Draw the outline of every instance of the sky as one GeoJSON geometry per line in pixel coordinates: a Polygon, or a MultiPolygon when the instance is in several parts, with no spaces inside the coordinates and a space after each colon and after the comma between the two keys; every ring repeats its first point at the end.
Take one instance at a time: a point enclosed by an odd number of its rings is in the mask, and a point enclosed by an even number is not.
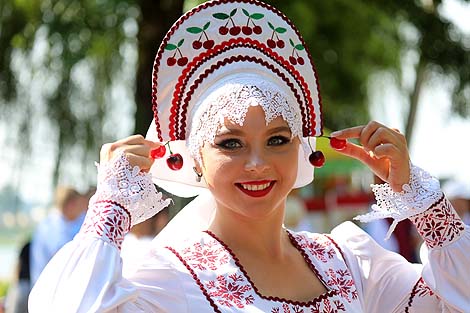
{"type": "MultiPolygon", "coordinates": [[[[439,79],[433,79],[424,88],[420,103],[412,144],[410,150],[412,162],[440,178],[459,177],[470,179],[470,163],[467,158],[470,153],[470,146],[466,137],[470,132],[470,120],[464,120],[449,114],[450,100],[449,92],[439,79]]],[[[12,144],[4,145],[0,151],[0,189],[8,183],[21,185],[21,193],[26,200],[37,203],[48,203],[52,197],[50,174],[53,168],[53,160],[50,153],[54,148],[51,143],[44,139],[51,135],[47,125],[37,130],[36,135],[38,144],[29,152],[35,156],[30,162],[21,163],[20,156],[12,144]],[[20,163],[23,175],[20,181],[15,181],[20,163]]],[[[373,118],[387,125],[403,129],[403,108],[397,107],[396,103],[401,101],[392,88],[383,88],[375,91],[373,98],[374,105],[371,110],[373,118]]],[[[470,5],[465,5],[457,0],[446,0],[442,12],[446,16],[465,32],[470,35],[470,5]]],[[[0,143],[4,141],[8,132],[8,125],[0,124],[0,143]]],[[[78,179],[69,183],[76,185],[80,188],[86,189],[84,182],[78,179]]],[[[70,171],[79,177],[81,172],[70,165],[70,171]]],[[[127,120],[127,126],[122,128],[124,132],[132,128],[132,122],[127,120]]],[[[126,116],[132,116],[127,108],[126,116]]],[[[122,95],[116,96],[122,99],[122,95]]]]}

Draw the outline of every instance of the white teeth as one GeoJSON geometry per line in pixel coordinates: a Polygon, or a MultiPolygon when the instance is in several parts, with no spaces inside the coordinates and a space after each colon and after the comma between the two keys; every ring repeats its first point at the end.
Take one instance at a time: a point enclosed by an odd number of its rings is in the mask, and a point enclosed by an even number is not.
{"type": "Polygon", "coordinates": [[[242,188],[243,188],[250,191],[256,191],[263,190],[269,187],[270,185],[270,183],[266,183],[266,184],[255,185],[251,184],[241,184],[242,188]]]}

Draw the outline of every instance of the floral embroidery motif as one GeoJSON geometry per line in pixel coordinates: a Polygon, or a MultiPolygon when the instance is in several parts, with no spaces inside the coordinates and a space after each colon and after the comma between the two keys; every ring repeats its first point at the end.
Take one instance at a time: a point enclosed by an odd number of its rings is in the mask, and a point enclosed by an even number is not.
{"type": "Polygon", "coordinates": [[[355,287],[354,282],[349,271],[345,270],[336,270],[330,269],[324,273],[330,278],[327,282],[327,286],[331,287],[338,290],[339,294],[349,302],[352,302],[353,299],[357,299],[358,295],[357,291],[355,287]]]}
{"type": "Polygon", "coordinates": [[[113,244],[120,250],[125,235],[130,229],[130,216],[119,204],[112,202],[97,202],[88,211],[80,233],[82,235],[88,235],[97,236],[113,244]]]}
{"type": "Polygon", "coordinates": [[[252,287],[245,281],[241,275],[235,273],[228,276],[228,280],[224,275],[218,275],[216,280],[209,281],[206,285],[209,291],[210,296],[216,299],[216,301],[222,305],[229,307],[234,307],[243,308],[247,305],[251,304],[255,301],[253,295],[249,294],[245,294],[252,291],[252,287]]]}
{"type": "Polygon", "coordinates": [[[335,251],[332,246],[330,241],[323,236],[317,236],[312,240],[308,240],[304,235],[299,235],[295,237],[299,243],[300,248],[308,250],[312,256],[325,263],[334,258],[335,256],[335,251]]]}
{"type": "Polygon", "coordinates": [[[441,247],[451,242],[458,237],[464,230],[464,224],[457,215],[450,203],[445,197],[442,197],[436,204],[426,211],[411,218],[411,220],[416,226],[419,232],[425,241],[428,247],[432,248],[437,247],[441,247]]]}
{"type": "Polygon", "coordinates": [[[215,270],[220,267],[220,266],[229,262],[229,257],[227,253],[222,246],[215,241],[216,240],[212,240],[204,245],[198,242],[191,246],[186,248],[182,252],[182,256],[189,265],[198,269],[199,270],[215,270]]]}
{"type": "Polygon", "coordinates": [[[277,313],[310,313],[314,312],[323,313],[337,313],[344,312],[356,306],[358,302],[353,300],[358,298],[353,279],[346,267],[339,251],[335,248],[335,244],[327,236],[310,234],[311,238],[305,234],[289,233],[291,240],[303,255],[307,263],[318,276],[331,290],[308,302],[299,302],[260,294],[236,257],[226,245],[209,232],[203,232],[202,237],[194,241],[187,242],[178,248],[166,247],[175,254],[188,270],[213,308],[215,312],[235,312],[244,311],[250,308],[256,308],[264,312],[277,313]],[[317,270],[314,264],[319,266],[317,270]]]}
{"type": "Polygon", "coordinates": [[[424,281],[423,278],[420,278],[414,287],[409,299],[407,307],[405,309],[405,313],[409,313],[410,312],[410,308],[418,308],[418,311],[422,300],[428,299],[426,301],[433,297],[436,302],[439,301],[439,298],[424,281]]]}

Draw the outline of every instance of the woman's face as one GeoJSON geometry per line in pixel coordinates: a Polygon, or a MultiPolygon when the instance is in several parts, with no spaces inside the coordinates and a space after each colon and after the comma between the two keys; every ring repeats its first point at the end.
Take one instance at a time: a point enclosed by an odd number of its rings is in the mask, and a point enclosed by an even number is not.
{"type": "Polygon", "coordinates": [[[215,197],[218,210],[229,210],[225,212],[252,218],[261,219],[276,212],[283,214],[286,198],[296,181],[299,143],[299,139],[296,137],[291,139],[291,132],[286,122],[280,116],[266,125],[264,111],[260,106],[252,106],[248,110],[243,126],[233,123],[226,119],[215,139],[214,144],[206,143],[201,151],[203,164],[201,168],[208,187],[215,197]]]}

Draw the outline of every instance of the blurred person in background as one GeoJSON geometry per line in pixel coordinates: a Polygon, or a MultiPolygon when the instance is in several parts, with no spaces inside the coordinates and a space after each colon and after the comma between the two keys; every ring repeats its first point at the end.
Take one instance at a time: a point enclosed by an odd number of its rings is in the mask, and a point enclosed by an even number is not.
{"type": "MultiPolygon", "coordinates": [[[[30,252],[31,242],[29,239],[21,248],[17,263],[15,279],[12,282],[8,289],[5,301],[5,313],[28,313],[28,297],[32,286],[30,276],[30,252]]],[[[2,312],[0,309],[0,313],[2,312]]]]}
{"type": "Polygon", "coordinates": [[[84,219],[87,207],[84,200],[84,196],[73,188],[68,186],[60,186],[56,188],[55,197],[55,207],[44,220],[40,222],[33,234],[31,246],[31,283],[33,285],[48,262],[63,245],[72,240],[75,235],[79,231],[84,219]]]}

